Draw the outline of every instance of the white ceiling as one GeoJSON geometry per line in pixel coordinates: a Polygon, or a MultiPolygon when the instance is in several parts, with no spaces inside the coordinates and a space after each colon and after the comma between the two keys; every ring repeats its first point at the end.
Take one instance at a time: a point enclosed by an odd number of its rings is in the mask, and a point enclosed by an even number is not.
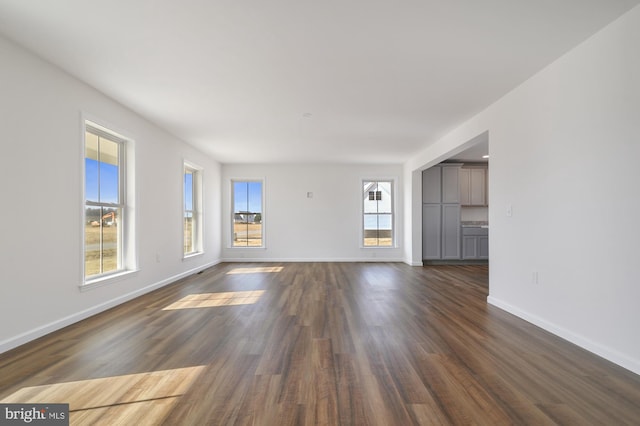
{"type": "MultiPolygon", "coordinates": [[[[452,161],[463,162],[467,162],[488,163],[490,159],[484,157],[489,155],[488,141],[488,137],[482,137],[481,140],[465,150],[457,154],[453,155],[448,160],[452,161]]],[[[485,136],[487,136],[485,132],[485,136]]]]}
{"type": "Polygon", "coordinates": [[[224,163],[249,162],[403,162],[475,114],[632,7],[640,0],[283,0],[0,0],[0,33],[31,50],[224,163]]]}

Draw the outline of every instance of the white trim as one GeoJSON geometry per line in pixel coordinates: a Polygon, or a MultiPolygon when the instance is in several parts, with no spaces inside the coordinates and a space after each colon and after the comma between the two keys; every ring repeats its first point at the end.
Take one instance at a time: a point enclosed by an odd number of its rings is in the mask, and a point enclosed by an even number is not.
{"type": "Polygon", "coordinates": [[[81,186],[80,202],[82,213],[82,225],[80,245],[81,264],[79,282],[88,289],[98,287],[120,279],[119,277],[137,272],[138,268],[137,221],[136,205],[138,196],[135,186],[135,137],[131,136],[124,136],[131,133],[122,130],[117,126],[109,124],[105,121],[85,112],[80,112],[80,136],[81,148],[80,152],[81,186]],[[122,243],[120,259],[120,269],[115,272],[96,276],[87,280],[85,273],[85,237],[86,215],[86,189],[85,185],[86,175],[85,163],[86,159],[86,141],[87,125],[117,138],[122,149],[119,150],[119,188],[122,225],[118,230],[122,243]]]}
{"type": "Polygon", "coordinates": [[[231,250],[246,249],[256,250],[257,249],[267,249],[267,244],[266,233],[267,229],[265,217],[267,217],[266,210],[266,177],[253,178],[231,177],[228,180],[229,195],[228,197],[230,206],[228,220],[230,220],[227,227],[228,231],[227,244],[226,248],[231,250]],[[262,235],[262,246],[233,246],[234,222],[235,213],[234,198],[234,182],[260,182],[262,186],[261,191],[261,201],[262,209],[261,213],[262,235]]]}
{"type": "Polygon", "coordinates": [[[516,316],[574,344],[607,360],[631,371],[636,374],[640,374],[640,360],[635,359],[571,331],[530,313],[492,296],[487,296],[487,303],[499,308],[516,316]]]}
{"type": "Polygon", "coordinates": [[[182,227],[182,242],[181,247],[183,260],[199,255],[204,254],[204,234],[204,191],[203,185],[204,175],[204,168],[193,162],[183,157],[182,166],[182,191],[182,202],[180,215],[182,227]],[[184,225],[185,203],[184,178],[187,169],[192,170],[192,190],[194,195],[192,196],[193,208],[192,212],[193,216],[193,220],[196,226],[194,238],[194,252],[184,253],[184,225]]]}
{"type": "Polygon", "coordinates": [[[121,281],[128,278],[133,274],[137,273],[139,271],[137,270],[129,270],[119,271],[115,273],[97,276],[96,278],[85,282],[85,283],[78,286],[81,292],[91,290],[112,283],[121,281]]]}
{"type": "Polygon", "coordinates": [[[321,263],[332,262],[355,263],[405,263],[401,257],[393,257],[386,258],[382,257],[342,258],[319,258],[315,257],[309,258],[253,258],[245,257],[241,258],[229,257],[222,259],[222,262],[237,263],[247,262],[264,263],[294,263],[307,262],[314,263],[312,262],[321,263]]]}
{"type": "Polygon", "coordinates": [[[183,256],[182,260],[183,262],[204,255],[204,252],[200,251],[201,252],[195,252],[184,255],[183,256]]]}
{"type": "Polygon", "coordinates": [[[364,246],[364,200],[360,198],[360,228],[359,249],[373,249],[377,250],[382,249],[399,249],[398,241],[397,224],[396,226],[397,219],[396,215],[397,210],[397,200],[398,184],[399,178],[396,176],[384,177],[361,177],[359,183],[360,193],[360,197],[363,197],[363,184],[365,181],[374,182],[391,182],[391,192],[392,202],[391,206],[392,234],[392,246],[364,246]]]}
{"type": "Polygon", "coordinates": [[[143,295],[152,291],[170,284],[178,280],[216,265],[222,261],[217,260],[181,273],[139,289],[92,307],[59,319],[44,325],[12,337],[0,342],[0,354],[24,344],[50,333],[90,317],[143,295]]]}

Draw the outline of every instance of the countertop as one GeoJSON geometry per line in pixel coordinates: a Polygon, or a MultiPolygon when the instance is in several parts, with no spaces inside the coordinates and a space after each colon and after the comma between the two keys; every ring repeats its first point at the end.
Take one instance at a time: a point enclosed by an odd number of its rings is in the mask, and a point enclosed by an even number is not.
{"type": "Polygon", "coordinates": [[[489,225],[487,221],[464,221],[460,223],[462,227],[472,227],[485,228],[489,228],[489,225]]]}

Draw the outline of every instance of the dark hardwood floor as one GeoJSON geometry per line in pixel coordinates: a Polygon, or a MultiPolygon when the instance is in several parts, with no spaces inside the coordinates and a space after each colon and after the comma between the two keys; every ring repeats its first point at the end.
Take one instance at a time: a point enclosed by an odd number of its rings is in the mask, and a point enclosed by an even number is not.
{"type": "Polygon", "coordinates": [[[488,274],[486,266],[435,266],[420,268],[394,263],[295,263],[291,264],[222,264],[1,355],[0,356],[0,402],[69,402],[71,424],[176,425],[406,425],[417,424],[544,425],[640,425],[640,377],[610,363],[486,303],[488,274]]]}

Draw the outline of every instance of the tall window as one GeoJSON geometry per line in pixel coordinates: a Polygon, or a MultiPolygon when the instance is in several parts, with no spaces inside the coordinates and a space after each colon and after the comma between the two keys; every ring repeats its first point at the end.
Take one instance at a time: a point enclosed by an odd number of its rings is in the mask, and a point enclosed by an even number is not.
{"type": "Polygon", "coordinates": [[[232,247],[263,247],[263,224],[264,220],[263,211],[263,181],[232,181],[233,229],[232,247]]]}
{"type": "Polygon", "coordinates": [[[125,221],[125,179],[124,161],[126,140],[86,122],[85,132],[85,214],[84,235],[85,281],[119,271],[124,270],[123,251],[123,232],[125,221]]]}
{"type": "Polygon", "coordinates": [[[393,224],[394,220],[393,215],[393,181],[388,180],[386,181],[363,181],[363,246],[368,247],[392,247],[394,243],[393,240],[393,224]]]}
{"type": "Polygon", "coordinates": [[[201,195],[201,170],[194,166],[185,162],[184,166],[183,181],[184,192],[183,197],[184,202],[183,209],[183,253],[186,256],[198,253],[202,251],[201,235],[202,235],[202,219],[201,208],[202,204],[201,195]]]}

